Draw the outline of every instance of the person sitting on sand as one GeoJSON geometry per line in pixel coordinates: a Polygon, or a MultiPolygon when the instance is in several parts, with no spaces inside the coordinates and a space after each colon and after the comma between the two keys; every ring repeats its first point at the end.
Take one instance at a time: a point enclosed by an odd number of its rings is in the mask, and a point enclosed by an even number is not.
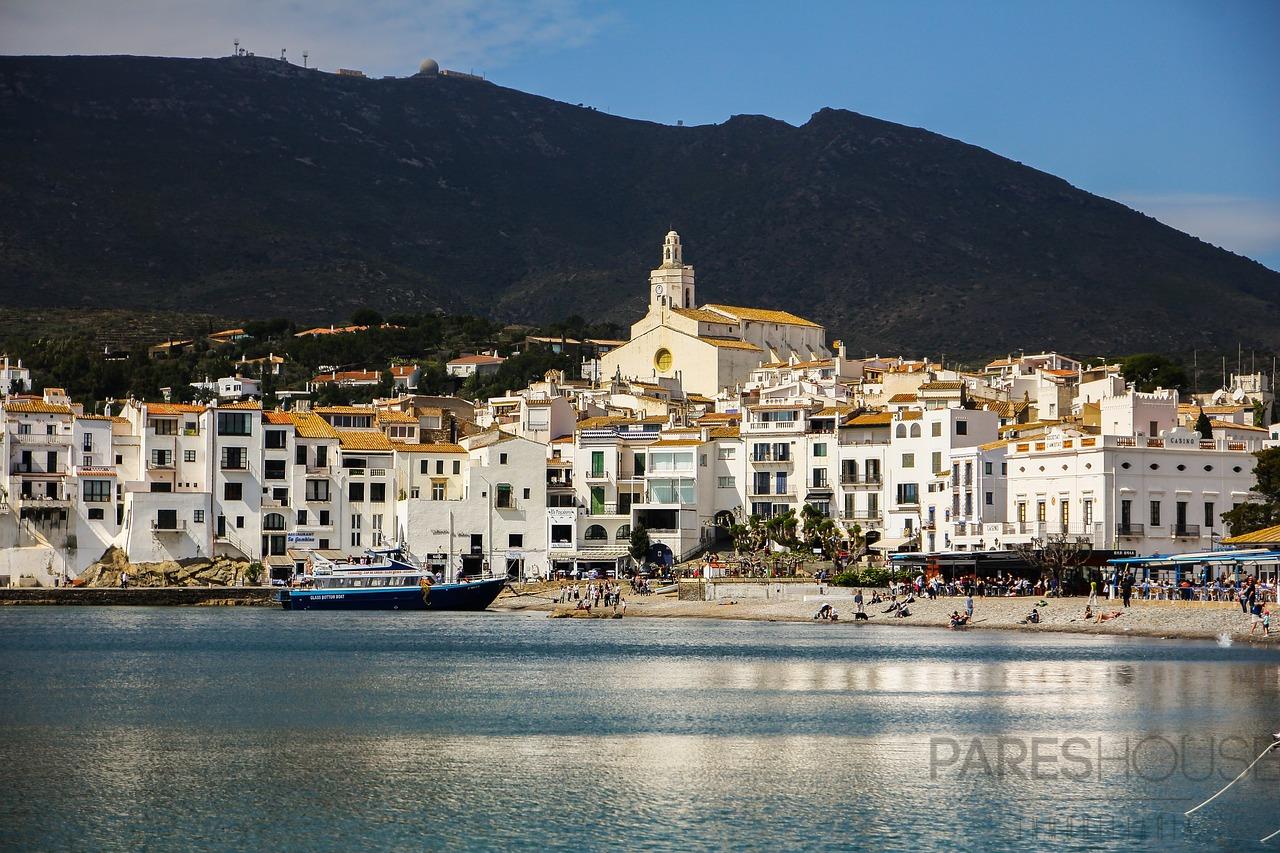
{"type": "Polygon", "coordinates": [[[1104,612],[1099,611],[1096,622],[1099,623],[1112,620],[1123,615],[1123,610],[1114,610],[1116,611],[1104,612]]]}
{"type": "Polygon", "coordinates": [[[1022,620],[1020,624],[1039,624],[1041,621],[1041,617],[1037,606],[1033,608],[1024,620],[1022,620]]]}
{"type": "Polygon", "coordinates": [[[967,615],[961,614],[957,611],[953,611],[950,617],[950,628],[954,630],[968,626],[969,620],[967,615]]]}
{"type": "Polygon", "coordinates": [[[897,612],[903,605],[899,602],[895,596],[890,599],[890,606],[881,612],[888,614],[897,612]]]}
{"type": "Polygon", "coordinates": [[[1087,604],[1083,616],[1084,621],[1090,621],[1094,618],[1094,614],[1091,605],[1087,604]]]}
{"type": "Polygon", "coordinates": [[[910,611],[905,602],[900,605],[894,615],[895,618],[905,618],[911,615],[910,611]]]}

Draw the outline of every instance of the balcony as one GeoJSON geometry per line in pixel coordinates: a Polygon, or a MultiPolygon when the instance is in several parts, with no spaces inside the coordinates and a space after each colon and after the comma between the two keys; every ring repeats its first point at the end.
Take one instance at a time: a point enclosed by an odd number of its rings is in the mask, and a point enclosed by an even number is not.
{"type": "Polygon", "coordinates": [[[166,470],[171,471],[175,469],[175,462],[171,459],[164,461],[158,461],[153,459],[147,461],[147,470],[166,470]]]}
{"type": "Polygon", "coordinates": [[[546,484],[548,489],[573,489],[573,484],[572,478],[564,477],[548,477],[546,484]]]}
{"type": "Polygon", "coordinates": [[[1116,533],[1117,537],[1128,538],[1141,538],[1145,536],[1145,528],[1143,524],[1137,523],[1123,523],[1117,524],[1116,533]]]}
{"type": "Polygon", "coordinates": [[[15,463],[11,467],[11,473],[24,475],[56,477],[65,476],[67,472],[59,466],[51,470],[43,470],[31,464],[15,463]]]}
{"type": "Polygon", "coordinates": [[[1176,525],[1173,531],[1174,538],[1179,538],[1198,539],[1201,535],[1201,526],[1197,524],[1185,524],[1176,525]]]}
{"type": "Polygon", "coordinates": [[[768,452],[762,453],[758,452],[751,455],[750,460],[753,463],[791,463],[793,460],[789,452],[780,453],[768,452]]]}
{"type": "Polygon", "coordinates": [[[18,497],[18,502],[20,506],[31,507],[38,507],[42,506],[49,507],[69,505],[70,499],[67,495],[49,494],[42,495],[28,494],[20,494],[18,497]]]}
{"type": "Polygon", "coordinates": [[[841,485],[848,486],[869,486],[876,487],[882,484],[882,477],[878,474],[864,475],[860,477],[855,474],[842,473],[840,479],[841,485]]]}
{"type": "Polygon", "coordinates": [[[787,485],[780,490],[776,489],[770,492],[768,484],[762,487],[754,483],[749,486],[748,494],[753,497],[795,497],[796,490],[794,485],[787,485]]]}
{"type": "Polygon", "coordinates": [[[330,466],[326,465],[307,465],[305,468],[305,473],[311,475],[328,476],[331,472],[330,466]]]}
{"type": "Polygon", "coordinates": [[[881,514],[879,510],[856,510],[851,513],[842,512],[840,517],[842,521],[865,522],[878,522],[881,518],[881,514]]]}
{"type": "Polygon", "coordinates": [[[886,437],[882,438],[870,438],[842,433],[839,437],[838,442],[840,446],[867,446],[886,445],[890,444],[890,439],[886,437]]]}
{"type": "Polygon", "coordinates": [[[609,472],[605,469],[592,469],[584,473],[584,478],[588,481],[607,481],[609,478],[609,472]]]}
{"type": "Polygon", "coordinates": [[[13,444],[19,446],[26,446],[35,445],[39,446],[62,445],[70,444],[73,437],[71,433],[59,434],[35,433],[11,433],[10,437],[13,444]]]}
{"type": "MultiPolygon", "coordinates": [[[[248,465],[247,460],[228,460],[220,463],[220,469],[224,471],[248,471],[248,465]]],[[[171,465],[167,467],[173,467],[171,465]]]]}
{"type": "Polygon", "coordinates": [[[820,481],[812,482],[807,489],[812,492],[832,492],[832,486],[830,480],[822,480],[820,481]]]}
{"type": "Polygon", "coordinates": [[[172,523],[163,525],[158,520],[151,520],[151,530],[155,533],[177,533],[184,532],[187,528],[187,524],[186,520],[179,520],[172,523]]]}

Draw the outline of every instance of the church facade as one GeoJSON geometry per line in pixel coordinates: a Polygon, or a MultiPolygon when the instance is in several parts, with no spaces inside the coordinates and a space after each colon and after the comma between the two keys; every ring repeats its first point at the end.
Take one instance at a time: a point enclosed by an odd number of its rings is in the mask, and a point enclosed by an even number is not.
{"type": "Polygon", "coordinates": [[[793,355],[806,362],[830,357],[824,327],[785,311],[712,304],[697,307],[694,266],[683,263],[679,234],[671,230],[664,239],[662,264],[650,273],[648,313],[631,327],[630,341],[601,357],[601,376],[642,380],[657,377],[680,379],[684,392],[713,396],[723,388],[748,380],[751,372],[763,363],[785,362],[793,355]]]}

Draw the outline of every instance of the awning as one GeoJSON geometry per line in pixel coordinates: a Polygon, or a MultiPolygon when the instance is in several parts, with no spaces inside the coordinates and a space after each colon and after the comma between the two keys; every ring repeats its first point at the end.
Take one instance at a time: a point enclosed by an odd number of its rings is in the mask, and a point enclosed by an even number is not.
{"type": "Polygon", "coordinates": [[[553,554],[553,559],[574,559],[586,561],[613,561],[629,554],[629,548],[625,547],[618,548],[593,548],[581,550],[569,554],[559,555],[553,554]]]}
{"type": "Polygon", "coordinates": [[[913,541],[915,537],[892,537],[882,539],[869,546],[869,549],[885,552],[895,551],[906,543],[913,541]]]}
{"type": "Polygon", "coordinates": [[[1280,562],[1280,551],[1271,551],[1264,549],[1244,549],[1237,550],[1198,552],[1167,555],[1152,555],[1145,557],[1117,558],[1107,561],[1112,565],[1166,565],[1196,563],[1231,563],[1280,562]]]}

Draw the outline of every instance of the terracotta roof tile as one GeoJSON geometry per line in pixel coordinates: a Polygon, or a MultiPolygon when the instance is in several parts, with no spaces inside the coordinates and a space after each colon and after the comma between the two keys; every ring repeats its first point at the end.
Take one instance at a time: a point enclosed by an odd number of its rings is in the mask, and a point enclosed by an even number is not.
{"type": "Polygon", "coordinates": [[[748,321],[816,327],[817,324],[786,311],[733,306],[721,304],[709,304],[702,307],[714,311],[718,311],[729,315],[735,318],[748,321]]]}
{"type": "Polygon", "coordinates": [[[384,434],[380,432],[353,430],[336,430],[341,446],[344,450],[375,451],[392,451],[394,447],[384,434]]]}

